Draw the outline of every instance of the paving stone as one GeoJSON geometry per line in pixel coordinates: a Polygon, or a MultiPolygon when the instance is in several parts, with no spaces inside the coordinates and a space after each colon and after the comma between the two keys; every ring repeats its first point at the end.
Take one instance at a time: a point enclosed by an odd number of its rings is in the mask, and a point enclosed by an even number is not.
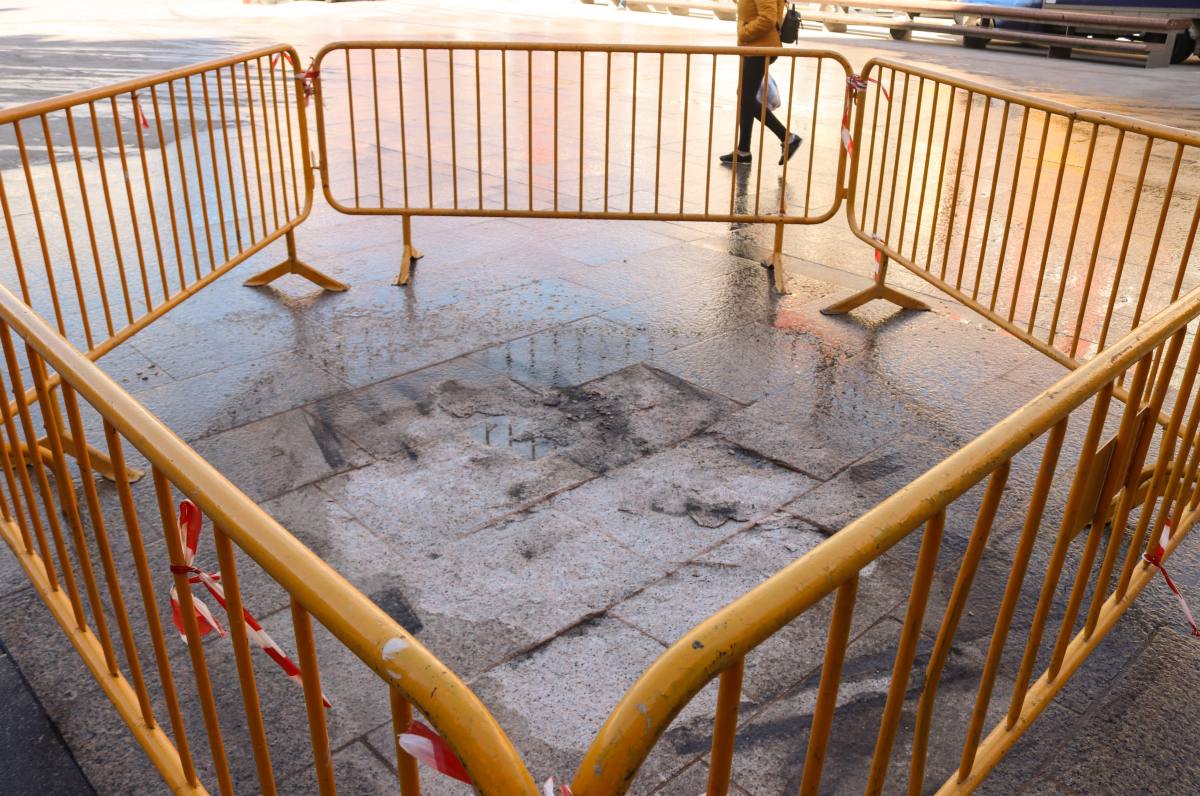
{"type": "MultiPolygon", "coordinates": [[[[533,651],[512,660],[473,681],[472,686],[523,751],[531,772],[574,772],[599,727],[622,694],[663,650],[661,645],[623,623],[610,618],[599,618],[572,629],[533,651]],[[547,688],[546,683],[558,683],[556,688],[547,688]]],[[[661,743],[651,754],[631,792],[648,793],[689,761],[680,761],[661,743]]],[[[685,715],[707,710],[710,717],[716,690],[710,687],[685,708],[685,715]]]]}
{"type": "Polygon", "coordinates": [[[607,478],[588,483],[554,499],[553,506],[580,522],[603,530],[633,551],[663,561],[686,561],[755,520],[765,517],[791,498],[811,488],[815,482],[795,472],[783,469],[713,436],[702,435],[607,474],[607,478]]]}
{"type": "Polygon", "coordinates": [[[773,460],[787,465],[818,479],[827,480],[871,451],[893,439],[902,428],[914,425],[914,407],[875,371],[863,367],[861,362],[853,360],[816,370],[811,381],[799,383],[792,389],[779,391],[726,418],[713,429],[734,442],[773,460]]]}
{"type": "Polygon", "coordinates": [[[305,356],[285,352],[163,385],[146,391],[138,396],[148,409],[181,437],[192,440],[287,410],[344,390],[345,386],[307,361],[305,356]]]}
{"type": "MultiPolygon", "coordinates": [[[[836,793],[861,791],[865,785],[891,675],[901,623],[886,620],[873,627],[848,646],[830,741],[822,775],[823,789],[836,793]]],[[[799,786],[820,674],[814,671],[796,690],[740,724],[733,767],[735,781],[750,794],[793,793],[799,786]]],[[[974,705],[979,670],[961,662],[952,652],[940,679],[930,732],[922,791],[932,791],[957,769],[966,727],[974,705]]],[[[917,703],[924,686],[923,677],[931,645],[926,641],[920,642],[890,758],[884,792],[907,788],[917,703]]],[[[995,704],[984,726],[989,726],[1004,714],[995,704]]]]}
{"type": "Polygon", "coordinates": [[[31,589],[4,598],[4,610],[0,612],[0,633],[13,660],[23,673],[78,762],[85,779],[100,793],[115,792],[149,794],[162,792],[162,781],[140,747],[130,739],[129,732],[36,594],[31,589]]]}
{"type": "Polygon", "coordinates": [[[749,324],[732,331],[674,351],[652,360],[650,364],[713,391],[747,404],[777,391],[793,387],[811,379],[813,372],[823,364],[815,340],[806,335],[784,332],[759,324],[749,324]]]}
{"type": "Polygon", "coordinates": [[[632,300],[658,299],[662,302],[675,302],[684,307],[694,306],[714,290],[726,299],[722,306],[728,315],[743,290],[747,298],[753,293],[769,295],[770,290],[765,272],[753,261],[688,243],[674,243],[663,248],[604,263],[571,275],[571,279],[607,294],[632,300]],[[688,296],[688,289],[699,286],[694,296],[688,296]]]}
{"type": "Polygon", "coordinates": [[[254,500],[261,501],[340,472],[365,464],[371,460],[367,453],[317,417],[298,408],[201,439],[195,445],[196,450],[254,500]]]}
{"type": "Polygon", "coordinates": [[[251,307],[224,301],[224,296],[213,295],[193,309],[186,303],[166,317],[157,321],[137,335],[136,344],[139,351],[176,380],[180,380],[246,363],[260,361],[273,354],[305,348],[309,338],[321,328],[302,312],[290,312],[280,304],[236,284],[239,297],[249,292],[255,299],[251,307]]]}
{"type": "MultiPolygon", "coordinates": [[[[350,744],[332,754],[332,767],[335,774],[338,793],[356,796],[366,796],[394,791],[399,787],[396,773],[381,760],[365,742],[359,741],[350,744]]],[[[278,783],[278,793],[298,795],[312,793],[318,788],[315,768],[295,773],[278,783]]]]}
{"type": "Polygon", "coordinates": [[[1184,793],[1200,788],[1200,777],[1189,755],[1180,751],[1181,739],[1195,737],[1196,647],[1187,637],[1172,630],[1160,630],[1138,661],[1111,689],[1086,727],[1082,727],[1061,751],[1056,768],[1056,779],[1068,788],[1085,793],[1128,793],[1132,783],[1162,783],[1164,787],[1184,793]]]}
{"type": "MultiPolygon", "coordinates": [[[[365,594],[382,594],[390,588],[403,588],[403,583],[396,580],[392,567],[402,569],[401,561],[418,558],[418,553],[397,545],[369,530],[314,485],[310,484],[262,503],[261,507],[302,543],[365,594]],[[389,567],[381,566],[381,562],[389,562],[389,567]]],[[[288,607],[289,600],[286,590],[239,548],[236,552],[239,583],[245,604],[256,616],[263,616],[288,607]]],[[[211,525],[206,521],[196,557],[202,566],[217,570],[218,560],[212,541],[211,525]]]]}
{"type": "Polygon", "coordinates": [[[605,317],[643,332],[661,348],[668,350],[704,340],[756,321],[765,321],[770,317],[775,300],[758,269],[739,268],[726,274],[707,278],[696,290],[685,287],[667,287],[650,297],[606,313],[605,317]]]}
{"type": "Polygon", "coordinates": [[[589,617],[599,613],[663,574],[662,566],[627,550],[597,529],[581,525],[557,510],[544,509],[523,513],[478,532],[464,540],[448,541],[423,548],[421,557],[396,563],[392,571],[404,587],[404,598],[423,625],[417,636],[459,673],[469,677],[518,652],[540,644],[589,617]]]}
{"type": "Polygon", "coordinates": [[[439,304],[426,312],[414,312],[411,317],[397,316],[395,310],[382,309],[349,319],[339,325],[337,334],[315,339],[303,350],[306,356],[349,386],[362,386],[439,363],[500,342],[512,340],[561,323],[596,314],[612,307],[614,302],[589,289],[562,280],[548,279],[493,293],[456,294],[454,300],[439,304]]]}
{"type": "MultiPolygon", "coordinates": [[[[736,535],[613,609],[612,613],[668,645],[675,642],[696,625],[816,547],[826,537],[808,524],[780,513],[736,535]]],[[[828,598],[783,628],[747,656],[744,692],[748,697],[764,703],[796,683],[821,663],[832,607],[832,598],[828,598]]],[[[887,560],[871,565],[862,572],[855,612],[855,635],[889,613],[904,599],[909,585],[887,560]]]]}
{"type": "Polygon", "coordinates": [[[645,228],[634,227],[622,229],[617,228],[618,223],[624,226],[623,222],[605,222],[613,227],[608,235],[599,236],[592,232],[561,236],[555,239],[555,248],[563,254],[586,264],[597,265],[666,247],[675,243],[674,238],[645,228]]]}
{"type": "Polygon", "coordinates": [[[14,793],[20,792],[59,796],[94,794],[94,790],[83,774],[71,753],[5,649],[0,645],[0,732],[5,741],[2,756],[5,773],[5,788],[14,793]]]}
{"type": "Polygon", "coordinates": [[[606,375],[635,363],[654,358],[663,351],[652,338],[635,329],[601,318],[588,318],[488,348],[470,357],[488,367],[532,387],[570,387],[606,375]]]}
{"type": "Polygon", "coordinates": [[[842,471],[835,477],[808,492],[786,507],[787,511],[827,531],[833,532],[839,530],[941,460],[949,451],[933,445],[929,440],[904,434],[873,451],[842,471]]]}
{"type": "Polygon", "coordinates": [[[398,542],[423,547],[442,540],[460,538],[496,520],[540,502],[551,495],[591,478],[593,473],[556,454],[535,460],[512,448],[450,440],[423,450],[408,452],[323,481],[319,488],[370,528],[398,542]]]}

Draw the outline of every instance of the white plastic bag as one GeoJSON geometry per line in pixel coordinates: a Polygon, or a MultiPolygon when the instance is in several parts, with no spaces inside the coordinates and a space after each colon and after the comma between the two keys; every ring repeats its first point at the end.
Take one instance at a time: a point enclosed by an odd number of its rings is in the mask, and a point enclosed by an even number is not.
{"type": "MultiPolygon", "coordinates": [[[[767,75],[764,82],[767,88],[767,93],[766,106],[769,111],[774,111],[781,107],[782,103],[777,85],[771,76],[767,75]]],[[[760,85],[756,94],[756,100],[762,104],[763,99],[763,87],[760,85]]]]}

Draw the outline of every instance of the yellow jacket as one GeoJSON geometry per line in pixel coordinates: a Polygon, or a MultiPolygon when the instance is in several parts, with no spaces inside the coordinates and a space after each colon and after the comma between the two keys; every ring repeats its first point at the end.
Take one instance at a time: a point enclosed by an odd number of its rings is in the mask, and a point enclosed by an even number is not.
{"type": "Polygon", "coordinates": [[[737,21],[738,33],[737,42],[739,46],[750,46],[777,47],[782,46],[778,27],[782,19],[784,8],[784,0],[737,0],[737,21]]]}

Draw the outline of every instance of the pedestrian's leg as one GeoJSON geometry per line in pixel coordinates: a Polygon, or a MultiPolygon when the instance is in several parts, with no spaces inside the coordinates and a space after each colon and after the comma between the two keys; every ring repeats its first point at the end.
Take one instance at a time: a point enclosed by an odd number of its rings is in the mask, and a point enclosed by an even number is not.
{"type": "Polygon", "coordinates": [[[742,57],[742,68],[738,149],[742,152],[750,152],[752,127],[753,121],[761,115],[761,106],[755,96],[761,87],[765,71],[765,57],[742,57]]]}

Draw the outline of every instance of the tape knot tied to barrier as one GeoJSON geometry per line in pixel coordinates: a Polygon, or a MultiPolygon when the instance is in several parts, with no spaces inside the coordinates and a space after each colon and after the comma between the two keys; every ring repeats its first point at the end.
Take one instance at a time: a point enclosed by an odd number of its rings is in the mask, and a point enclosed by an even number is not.
{"type": "MultiPolygon", "coordinates": [[[[465,767],[446,741],[431,728],[419,721],[413,720],[405,732],[397,735],[397,742],[404,751],[419,762],[450,778],[473,785],[465,767]]],[[[542,786],[543,796],[573,796],[571,788],[565,784],[557,785],[552,776],[542,786]]]]}
{"type": "MultiPolygon", "coordinates": [[[[191,500],[184,499],[179,506],[178,530],[183,548],[184,564],[171,564],[170,570],[172,574],[186,577],[186,583],[190,585],[202,584],[229,617],[229,610],[219,571],[207,571],[194,565],[194,561],[203,527],[203,514],[191,500]]],[[[243,607],[242,618],[248,638],[260,649],[293,681],[302,685],[302,673],[299,667],[289,658],[250,612],[243,607]]],[[[201,639],[213,631],[224,637],[227,633],[204,602],[193,594],[191,600],[198,634],[201,639]]],[[[171,585],[170,594],[172,620],[183,643],[188,643],[177,585],[171,585]]],[[[322,694],[322,699],[326,707],[331,707],[329,700],[322,694]]]]}
{"type": "Polygon", "coordinates": [[[874,78],[869,78],[856,74],[849,74],[847,78],[847,83],[841,131],[842,143],[848,154],[853,155],[854,145],[853,137],[850,127],[850,117],[852,108],[859,93],[866,91],[871,83],[875,83],[886,100],[890,102],[890,93],[874,78]]]}
{"type": "Polygon", "coordinates": [[[315,92],[315,80],[320,76],[315,64],[315,58],[311,59],[308,68],[301,72],[295,60],[290,52],[285,50],[273,55],[270,62],[270,67],[273,71],[279,63],[286,61],[290,65],[295,73],[294,78],[301,87],[301,94],[305,100],[313,96],[315,92]]]}
{"type": "Polygon", "coordinates": [[[139,98],[137,92],[132,92],[132,103],[134,111],[135,123],[145,129],[149,129],[150,125],[147,117],[142,110],[139,98]]]}
{"type": "Polygon", "coordinates": [[[1166,546],[1169,542],[1171,529],[1169,521],[1164,526],[1159,540],[1153,552],[1143,555],[1143,560],[1157,569],[1162,575],[1167,586],[1175,598],[1191,630],[1191,635],[1200,639],[1200,630],[1180,590],[1168,573],[1162,562],[1166,552],[1166,546]]]}

